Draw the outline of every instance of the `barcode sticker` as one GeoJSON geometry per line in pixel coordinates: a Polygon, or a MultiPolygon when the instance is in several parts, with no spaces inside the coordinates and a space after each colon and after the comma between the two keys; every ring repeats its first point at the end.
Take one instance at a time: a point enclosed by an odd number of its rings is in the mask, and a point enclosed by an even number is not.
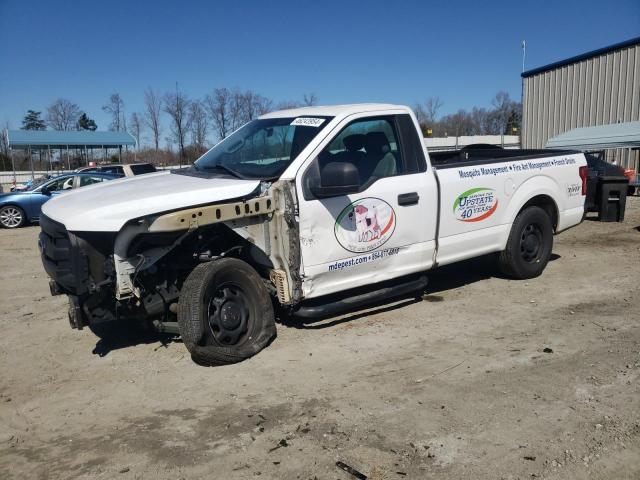
{"type": "Polygon", "coordinates": [[[290,125],[295,126],[300,126],[319,127],[326,120],[322,118],[299,117],[292,121],[290,125]]]}

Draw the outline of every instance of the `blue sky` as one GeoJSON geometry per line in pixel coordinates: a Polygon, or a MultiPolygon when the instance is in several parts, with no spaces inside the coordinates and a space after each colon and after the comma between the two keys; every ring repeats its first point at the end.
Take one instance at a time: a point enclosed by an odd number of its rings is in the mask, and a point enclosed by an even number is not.
{"type": "Polygon", "coordinates": [[[314,92],[322,103],[385,102],[412,104],[429,96],[439,96],[444,101],[443,114],[474,106],[488,106],[495,93],[503,89],[519,100],[521,92],[521,40],[527,40],[526,68],[532,68],[640,35],[640,0],[525,2],[435,1],[244,1],[50,1],[0,0],[0,121],[17,128],[26,109],[42,110],[58,96],[72,100],[97,121],[100,129],[107,129],[108,118],[101,109],[111,92],[121,93],[128,114],[142,109],[143,90],[149,85],[163,92],[173,88],[176,81],[192,97],[201,97],[217,86],[251,89],[276,100],[300,99],[305,92],[314,92]]]}

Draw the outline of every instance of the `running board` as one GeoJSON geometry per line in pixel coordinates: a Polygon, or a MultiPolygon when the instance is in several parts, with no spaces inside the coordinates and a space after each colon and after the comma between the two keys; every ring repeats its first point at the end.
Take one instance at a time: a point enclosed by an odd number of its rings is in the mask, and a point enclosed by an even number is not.
{"type": "Polygon", "coordinates": [[[332,316],[369,305],[373,303],[379,303],[409,294],[426,288],[428,281],[426,275],[419,278],[354,296],[348,297],[332,302],[319,305],[307,306],[303,305],[293,313],[293,316],[304,319],[314,319],[324,317],[332,316]]]}

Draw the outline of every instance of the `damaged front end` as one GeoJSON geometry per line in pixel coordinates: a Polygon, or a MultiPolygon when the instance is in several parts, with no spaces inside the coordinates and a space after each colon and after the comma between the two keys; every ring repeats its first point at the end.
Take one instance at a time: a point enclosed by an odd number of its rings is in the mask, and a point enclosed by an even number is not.
{"type": "Polygon", "coordinates": [[[73,328],[120,320],[154,322],[156,329],[175,321],[180,291],[187,276],[198,264],[229,256],[236,257],[250,264],[264,280],[269,289],[282,305],[294,305],[301,300],[300,260],[296,216],[297,210],[293,182],[264,183],[252,198],[183,209],[177,211],[131,220],[118,232],[68,232],[64,225],[42,215],[39,243],[44,266],[51,279],[51,294],[67,294],[70,300],[69,319],[73,328]]]}

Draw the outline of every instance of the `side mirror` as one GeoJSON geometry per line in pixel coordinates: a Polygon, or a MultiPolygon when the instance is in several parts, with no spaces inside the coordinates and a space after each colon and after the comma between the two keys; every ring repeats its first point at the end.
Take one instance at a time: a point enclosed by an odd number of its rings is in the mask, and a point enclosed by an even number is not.
{"type": "Polygon", "coordinates": [[[357,193],[360,189],[360,178],[359,173],[355,165],[350,162],[334,161],[336,162],[330,162],[320,168],[320,175],[318,184],[310,186],[310,190],[313,195],[318,198],[322,198],[357,193]]]}
{"type": "Polygon", "coordinates": [[[47,195],[51,195],[52,191],[51,191],[49,186],[43,186],[40,191],[42,194],[47,195]]]}

